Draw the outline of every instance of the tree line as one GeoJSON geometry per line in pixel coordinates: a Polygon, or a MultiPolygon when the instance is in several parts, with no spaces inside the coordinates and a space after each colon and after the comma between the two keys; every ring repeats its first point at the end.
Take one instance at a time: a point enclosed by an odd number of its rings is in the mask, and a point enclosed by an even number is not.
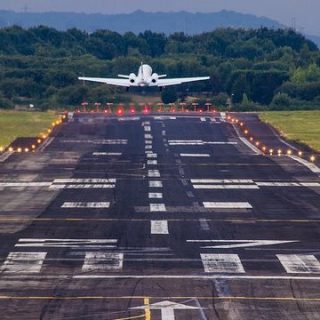
{"type": "Polygon", "coordinates": [[[112,77],[119,73],[126,74],[136,71],[141,61],[150,64],[157,73],[164,73],[172,77],[210,75],[210,81],[188,84],[163,91],[163,97],[174,100],[178,97],[183,100],[188,95],[200,95],[220,106],[225,106],[228,99],[232,99],[235,108],[254,109],[264,108],[279,109],[302,108],[318,108],[320,104],[320,52],[315,44],[300,34],[290,29],[273,29],[263,28],[252,30],[226,28],[191,36],[181,33],[176,33],[169,36],[149,31],[138,34],[129,32],[122,35],[108,30],[99,30],[93,33],[89,33],[74,29],[63,32],[44,26],[28,29],[15,26],[0,29],[0,107],[11,107],[15,105],[32,103],[43,108],[62,106],[72,106],[80,104],[83,100],[105,102],[129,101],[130,97],[122,89],[96,84],[85,85],[76,78],[80,76],[112,77]]]}

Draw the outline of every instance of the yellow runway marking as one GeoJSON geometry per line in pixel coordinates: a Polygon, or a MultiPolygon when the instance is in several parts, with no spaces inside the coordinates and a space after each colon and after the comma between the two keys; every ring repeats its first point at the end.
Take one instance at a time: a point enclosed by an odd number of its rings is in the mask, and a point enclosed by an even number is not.
{"type": "Polygon", "coordinates": [[[145,320],[151,320],[150,304],[150,299],[147,297],[144,298],[145,312],[145,320]]]}

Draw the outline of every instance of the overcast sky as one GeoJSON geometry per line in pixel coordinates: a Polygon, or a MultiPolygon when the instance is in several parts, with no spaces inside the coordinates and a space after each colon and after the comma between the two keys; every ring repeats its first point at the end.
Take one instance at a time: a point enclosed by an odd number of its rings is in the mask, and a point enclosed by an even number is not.
{"type": "Polygon", "coordinates": [[[0,9],[4,9],[22,11],[26,8],[30,11],[68,11],[72,12],[103,13],[128,13],[139,9],[145,11],[179,11],[183,10],[193,12],[209,12],[218,11],[224,9],[247,13],[251,13],[260,16],[266,16],[277,20],[286,25],[292,25],[293,17],[296,17],[296,25],[304,32],[314,34],[320,34],[320,21],[319,17],[320,7],[320,0],[0,0],[0,9]]]}

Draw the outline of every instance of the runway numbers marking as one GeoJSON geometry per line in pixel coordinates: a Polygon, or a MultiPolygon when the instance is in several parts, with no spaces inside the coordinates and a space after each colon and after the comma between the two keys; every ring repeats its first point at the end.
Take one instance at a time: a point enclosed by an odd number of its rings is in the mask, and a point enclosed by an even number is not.
{"type": "Polygon", "coordinates": [[[159,170],[148,170],[148,177],[160,177],[160,173],[159,170]]]}
{"type": "Polygon", "coordinates": [[[166,210],[165,204],[158,204],[150,203],[150,212],[165,212],[166,210]]]}
{"type": "Polygon", "coordinates": [[[157,165],[158,164],[157,160],[147,160],[147,164],[150,165],[157,165]]]}
{"type": "Polygon", "coordinates": [[[200,254],[205,272],[210,273],[245,273],[245,271],[240,260],[239,256],[236,254],[200,254]]]}
{"type": "Polygon", "coordinates": [[[158,155],[155,153],[148,153],[147,156],[147,158],[157,158],[158,155]]]}
{"type": "Polygon", "coordinates": [[[123,153],[103,152],[93,152],[92,155],[95,156],[121,156],[122,154],[123,153]]]}
{"type": "Polygon", "coordinates": [[[149,187],[152,188],[162,188],[163,186],[162,181],[149,181],[149,187]]]}
{"type": "Polygon", "coordinates": [[[64,204],[60,207],[63,208],[109,208],[110,206],[110,202],[64,202],[64,204]]]}
{"type": "Polygon", "coordinates": [[[316,257],[313,255],[290,255],[278,254],[277,257],[287,273],[320,273],[320,264],[316,257]]]}
{"type": "Polygon", "coordinates": [[[252,209],[252,206],[247,202],[203,202],[203,206],[206,208],[211,209],[252,209]]]}
{"type": "Polygon", "coordinates": [[[151,223],[151,234],[169,234],[168,227],[168,221],[164,220],[152,220],[151,223]]]}
{"type": "Polygon", "coordinates": [[[36,273],[40,272],[45,258],[47,254],[46,252],[11,252],[3,264],[0,268],[0,271],[6,273],[15,273],[19,272],[26,273],[36,273]]]}
{"type": "Polygon", "coordinates": [[[210,157],[210,154],[196,154],[184,153],[180,153],[180,156],[183,157],[210,157]]]}
{"type": "Polygon", "coordinates": [[[148,196],[149,199],[157,198],[158,199],[162,199],[163,198],[163,194],[161,193],[149,193],[148,196]]]}
{"type": "Polygon", "coordinates": [[[123,261],[124,257],[123,253],[116,253],[90,252],[86,252],[83,266],[82,267],[82,271],[85,272],[90,272],[95,271],[99,272],[108,271],[121,271],[123,267],[123,261]]]}

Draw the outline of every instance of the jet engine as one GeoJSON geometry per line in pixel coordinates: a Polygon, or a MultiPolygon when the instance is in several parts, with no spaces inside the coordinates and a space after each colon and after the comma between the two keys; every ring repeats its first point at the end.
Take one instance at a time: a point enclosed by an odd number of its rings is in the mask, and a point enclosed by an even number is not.
{"type": "Polygon", "coordinates": [[[134,84],[136,81],[136,75],[133,73],[132,72],[129,76],[129,80],[131,84],[134,84]]]}
{"type": "Polygon", "coordinates": [[[157,73],[153,73],[151,77],[151,82],[152,84],[156,84],[159,78],[158,74],[157,73]]]}

